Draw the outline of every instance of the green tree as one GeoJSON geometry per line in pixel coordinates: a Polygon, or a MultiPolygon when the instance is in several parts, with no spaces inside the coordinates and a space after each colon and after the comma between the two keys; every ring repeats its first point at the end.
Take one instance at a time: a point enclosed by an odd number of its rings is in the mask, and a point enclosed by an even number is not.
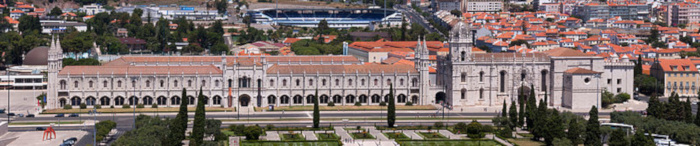
{"type": "Polygon", "coordinates": [[[536,110],[537,108],[535,96],[534,85],[531,85],[531,89],[530,94],[527,99],[526,112],[526,120],[527,124],[526,124],[528,129],[532,129],[536,126],[539,126],[533,123],[534,120],[538,120],[536,119],[535,118],[537,113],[536,110]]]}
{"type": "Polygon", "coordinates": [[[601,94],[602,107],[607,107],[611,104],[615,102],[614,98],[614,94],[610,92],[606,91],[608,90],[603,90],[603,92],[601,94]]]}
{"type": "Polygon", "coordinates": [[[583,139],[581,136],[582,131],[583,133],[583,129],[576,119],[572,119],[569,123],[566,137],[571,141],[573,145],[578,145],[583,143],[583,139]]]}
{"type": "Polygon", "coordinates": [[[657,94],[652,94],[650,97],[648,104],[648,108],[646,110],[648,114],[649,115],[653,117],[662,118],[660,115],[662,114],[664,110],[663,107],[663,102],[662,104],[656,95],[657,94]]]}
{"type": "Polygon", "coordinates": [[[502,111],[501,116],[502,117],[507,117],[508,116],[507,111],[506,101],[504,98],[502,111]]]}
{"type": "Polygon", "coordinates": [[[630,144],[626,137],[626,133],[621,129],[617,129],[612,132],[611,137],[608,142],[608,145],[611,146],[629,146],[630,144]]]}
{"type": "Polygon", "coordinates": [[[550,109],[552,110],[548,110],[545,127],[546,131],[543,136],[544,136],[545,142],[548,145],[552,145],[554,139],[563,137],[565,133],[564,132],[562,121],[559,115],[559,111],[555,109],[550,109]]]}
{"type": "Polygon", "coordinates": [[[18,30],[21,32],[25,33],[33,31],[40,32],[41,32],[42,28],[38,17],[35,17],[27,15],[24,15],[19,18],[18,30]]]}
{"type": "MultiPolygon", "coordinates": [[[[686,101],[682,103],[684,108],[684,113],[683,117],[685,118],[685,122],[689,123],[693,123],[694,121],[693,117],[692,108],[691,104],[690,97],[686,97],[686,101]]],[[[698,112],[700,112],[699,110],[698,112]]]]}
{"type": "Polygon", "coordinates": [[[198,145],[202,144],[204,136],[205,121],[206,115],[204,106],[205,100],[205,98],[203,94],[202,87],[200,87],[200,89],[198,97],[197,105],[194,118],[192,134],[192,139],[194,139],[194,144],[198,145]]]}
{"type": "Polygon", "coordinates": [[[643,132],[639,131],[641,132],[636,132],[631,140],[631,145],[634,146],[654,146],[656,145],[652,138],[649,136],[643,134],[647,132],[643,132]]]}
{"type": "Polygon", "coordinates": [[[557,146],[574,146],[577,144],[572,144],[574,143],[570,140],[566,138],[555,138],[552,143],[552,145],[557,146]]]}
{"type": "Polygon", "coordinates": [[[396,117],[395,104],[393,90],[393,84],[390,84],[389,98],[387,112],[387,119],[388,127],[394,127],[394,126],[396,119],[395,119],[396,117]]]}
{"type": "Polygon", "coordinates": [[[524,124],[525,118],[525,108],[524,108],[526,103],[523,101],[522,100],[519,104],[520,109],[518,115],[518,120],[517,125],[518,127],[522,127],[525,123],[524,124]]]}
{"type": "Polygon", "coordinates": [[[450,11],[451,14],[456,16],[457,17],[462,17],[462,12],[458,10],[455,9],[450,11]]]}
{"type": "Polygon", "coordinates": [[[640,55],[635,63],[634,74],[634,76],[638,76],[638,75],[642,74],[643,70],[642,65],[642,59],[641,55],[640,55]]]}
{"type": "Polygon", "coordinates": [[[218,20],[214,22],[210,28],[209,28],[211,32],[217,33],[219,35],[223,35],[224,33],[223,25],[221,20],[218,20]]]}
{"type": "Polygon", "coordinates": [[[540,102],[538,107],[537,110],[536,118],[534,118],[538,120],[533,121],[533,124],[538,126],[536,126],[532,129],[530,130],[533,135],[533,139],[537,139],[538,140],[543,137],[548,127],[544,126],[539,126],[540,125],[546,125],[547,123],[547,109],[546,105],[543,100],[538,101],[540,102]]]}
{"type": "Polygon", "coordinates": [[[313,117],[313,128],[320,128],[320,113],[319,108],[318,93],[318,89],[316,89],[313,100],[314,104],[313,117]]]}
{"type": "Polygon", "coordinates": [[[630,99],[630,95],[626,93],[622,92],[624,93],[618,93],[620,94],[616,95],[614,101],[615,99],[615,103],[621,103],[625,102],[630,99]]]}
{"type": "Polygon", "coordinates": [[[600,128],[600,123],[598,120],[598,111],[596,107],[592,106],[591,110],[589,112],[589,118],[586,127],[586,131],[584,145],[591,146],[602,146],[602,144],[600,138],[601,133],[600,128]]]}
{"type": "Polygon", "coordinates": [[[62,10],[60,8],[56,7],[52,8],[54,9],[51,9],[50,13],[47,15],[52,16],[59,16],[63,14],[62,10]]]}
{"type": "Polygon", "coordinates": [[[162,18],[157,21],[155,29],[156,35],[155,37],[157,41],[158,45],[158,46],[157,50],[153,50],[151,51],[157,52],[161,52],[165,50],[166,50],[167,44],[171,38],[171,34],[169,28],[168,29],[169,22],[165,19],[162,18]]]}
{"type": "Polygon", "coordinates": [[[180,105],[178,113],[173,121],[173,125],[171,127],[171,136],[174,140],[178,140],[177,141],[173,141],[172,145],[180,145],[181,141],[185,139],[185,132],[187,128],[188,116],[188,112],[187,105],[189,104],[186,92],[186,88],[183,88],[182,92],[180,105]]]}
{"type": "MultiPolygon", "coordinates": [[[[700,106],[697,106],[696,111],[697,111],[696,114],[695,119],[694,121],[695,125],[700,126],[700,106]]],[[[699,103],[696,105],[700,105],[700,101],[699,103]]]]}
{"type": "Polygon", "coordinates": [[[509,115],[510,113],[509,117],[511,122],[511,125],[512,123],[514,127],[516,123],[517,125],[518,119],[518,114],[517,110],[515,106],[516,105],[515,102],[512,102],[510,108],[509,115]]]}

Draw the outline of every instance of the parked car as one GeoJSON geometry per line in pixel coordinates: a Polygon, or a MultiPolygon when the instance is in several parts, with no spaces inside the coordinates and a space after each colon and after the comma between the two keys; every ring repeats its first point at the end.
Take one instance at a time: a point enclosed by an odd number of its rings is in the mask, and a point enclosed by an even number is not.
{"type": "Polygon", "coordinates": [[[0,113],[5,113],[5,109],[0,109],[0,113]]]}
{"type": "Polygon", "coordinates": [[[70,117],[78,117],[80,116],[76,113],[73,113],[68,116],[70,117]]]}
{"type": "Polygon", "coordinates": [[[47,129],[43,127],[42,127],[36,127],[37,132],[38,131],[43,131],[47,129]]]}
{"type": "Polygon", "coordinates": [[[66,139],[62,142],[67,143],[69,143],[67,144],[73,145],[77,142],[77,138],[76,137],[73,137],[66,139]]]}
{"type": "Polygon", "coordinates": [[[15,116],[15,113],[8,113],[7,116],[15,116]]]}
{"type": "Polygon", "coordinates": [[[60,114],[56,114],[55,117],[64,117],[65,115],[61,113],[60,114]]]}
{"type": "Polygon", "coordinates": [[[32,118],[36,116],[33,114],[29,114],[25,117],[30,118],[32,118]]]}
{"type": "Polygon", "coordinates": [[[17,114],[18,117],[24,117],[24,114],[17,114]]]}

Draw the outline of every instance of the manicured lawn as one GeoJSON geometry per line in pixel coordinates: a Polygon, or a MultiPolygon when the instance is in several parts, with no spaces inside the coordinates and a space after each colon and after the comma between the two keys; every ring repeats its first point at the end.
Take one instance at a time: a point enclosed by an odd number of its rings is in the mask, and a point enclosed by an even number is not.
{"type": "Polygon", "coordinates": [[[333,133],[317,133],[316,135],[319,141],[320,140],[336,140],[340,139],[340,137],[333,133]]]}
{"type": "Polygon", "coordinates": [[[500,146],[502,145],[497,142],[489,140],[478,140],[480,141],[474,140],[426,140],[424,141],[398,141],[398,143],[402,146],[500,146]]]}
{"type": "Polygon", "coordinates": [[[339,146],[341,142],[331,141],[306,141],[302,142],[278,141],[244,141],[239,145],[244,146],[339,146]]]}
{"type": "Polygon", "coordinates": [[[443,139],[447,139],[446,137],[439,133],[435,132],[429,132],[431,133],[425,132],[419,132],[418,134],[422,136],[423,136],[423,138],[430,140],[436,140],[443,139]]]}
{"type": "Polygon", "coordinates": [[[512,142],[510,143],[516,144],[520,146],[540,146],[545,145],[544,143],[536,141],[531,140],[528,138],[520,138],[518,139],[507,139],[507,141],[512,142]]]}
{"type": "Polygon", "coordinates": [[[368,133],[364,133],[360,132],[361,133],[353,132],[355,133],[351,133],[351,136],[355,139],[375,139],[375,137],[368,133]]]}
{"type": "Polygon", "coordinates": [[[389,132],[387,133],[383,133],[386,137],[390,139],[401,140],[409,140],[411,139],[404,134],[399,132],[393,133],[394,132],[389,132]]]}
{"type": "Polygon", "coordinates": [[[516,133],[519,135],[525,137],[530,138],[534,137],[534,135],[529,133],[516,133]]]}
{"type": "MultiPolygon", "coordinates": [[[[150,108],[150,104],[147,108],[136,108],[136,112],[140,113],[144,112],[148,113],[161,112],[177,112],[179,111],[179,107],[168,107],[150,108]]],[[[82,109],[75,108],[71,109],[57,109],[47,110],[41,113],[43,114],[47,114],[70,113],[87,113],[92,109],[82,109]]],[[[127,108],[125,109],[120,106],[113,108],[105,107],[96,110],[100,113],[129,113],[134,112],[133,105],[132,108],[127,108]]],[[[216,112],[231,111],[235,111],[234,108],[209,107],[207,107],[204,109],[208,112],[216,112]]],[[[196,109],[196,107],[188,107],[188,112],[192,112],[193,113],[196,109]]]]}
{"type": "Polygon", "coordinates": [[[52,123],[57,124],[55,125],[62,124],[81,124],[84,122],[76,121],[61,121],[60,123],[58,122],[13,122],[8,125],[48,125],[52,123]]]}
{"type": "Polygon", "coordinates": [[[292,134],[281,134],[281,140],[284,141],[303,141],[305,140],[304,136],[300,133],[296,133],[292,134]]]}
{"type": "MultiPolygon", "coordinates": [[[[388,108],[385,106],[369,105],[357,106],[351,105],[347,105],[345,106],[319,106],[319,110],[322,111],[368,111],[385,110],[388,108]]],[[[274,111],[311,111],[313,110],[313,106],[278,106],[280,107],[275,107],[274,111]]],[[[434,106],[430,105],[417,105],[411,106],[397,105],[395,110],[433,110],[437,109],[434,106]]],[[[266,108],[258,108],[254,109],[257,111],[261,111],[264,109],[268,109],[266,108]]]]}

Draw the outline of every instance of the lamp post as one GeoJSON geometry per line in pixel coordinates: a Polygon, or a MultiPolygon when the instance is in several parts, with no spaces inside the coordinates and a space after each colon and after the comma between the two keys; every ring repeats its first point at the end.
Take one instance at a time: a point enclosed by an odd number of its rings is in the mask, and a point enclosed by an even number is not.
{"type": "MultiPolygon", "coordinates": [[[[132,129],[135,129],[136,121],[135,113],[136,105],[134,105],[133,110],[133,118],[134,122],[132,127],[134,128],[132,129]]],[[[135,96],[136,92],[135,84],[137,79],[136,78],[132,78],[132,84],[133,82],[132,86],[134,91],[133,94],[133,96],[135,96]]],[[[133,100],[131,100],[132,98],[130,96],[130,98],[131,103],[129,104],[135,104],[138,100],[135,98],[133,98],[133,100]]]]}
{"type": "MultiPolygon", "coordinates": [[[[597,94],[596,101],[596,108],[600,108],[600,94],[603,94],[599,91],[598,95],[597,93],[596,96],[597,94]]],[[[597,80],[596,85],[597,85],[596,89],[598,90],[600,89],[599,86],[600,74],[595,74],[594,76],[597,80]]]]}

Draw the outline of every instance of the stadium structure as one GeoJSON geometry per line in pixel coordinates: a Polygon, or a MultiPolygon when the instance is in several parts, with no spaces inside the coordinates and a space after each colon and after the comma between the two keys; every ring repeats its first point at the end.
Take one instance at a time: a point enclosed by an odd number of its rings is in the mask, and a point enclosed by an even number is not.
{"type": "Polygon", "coordinates": [[[281,9],[267,8],[265,9],[259,9],[248,11],[247,15],[251,16],[253,23],[266,24],[280,25],[300,27],[317,27],[317,25],[320,21],[325,19],[331,28],[369,27],[373,24],[381,23],[385,25],[400,25],[402,22],[402,13],[392,9],[281,9]]]}

